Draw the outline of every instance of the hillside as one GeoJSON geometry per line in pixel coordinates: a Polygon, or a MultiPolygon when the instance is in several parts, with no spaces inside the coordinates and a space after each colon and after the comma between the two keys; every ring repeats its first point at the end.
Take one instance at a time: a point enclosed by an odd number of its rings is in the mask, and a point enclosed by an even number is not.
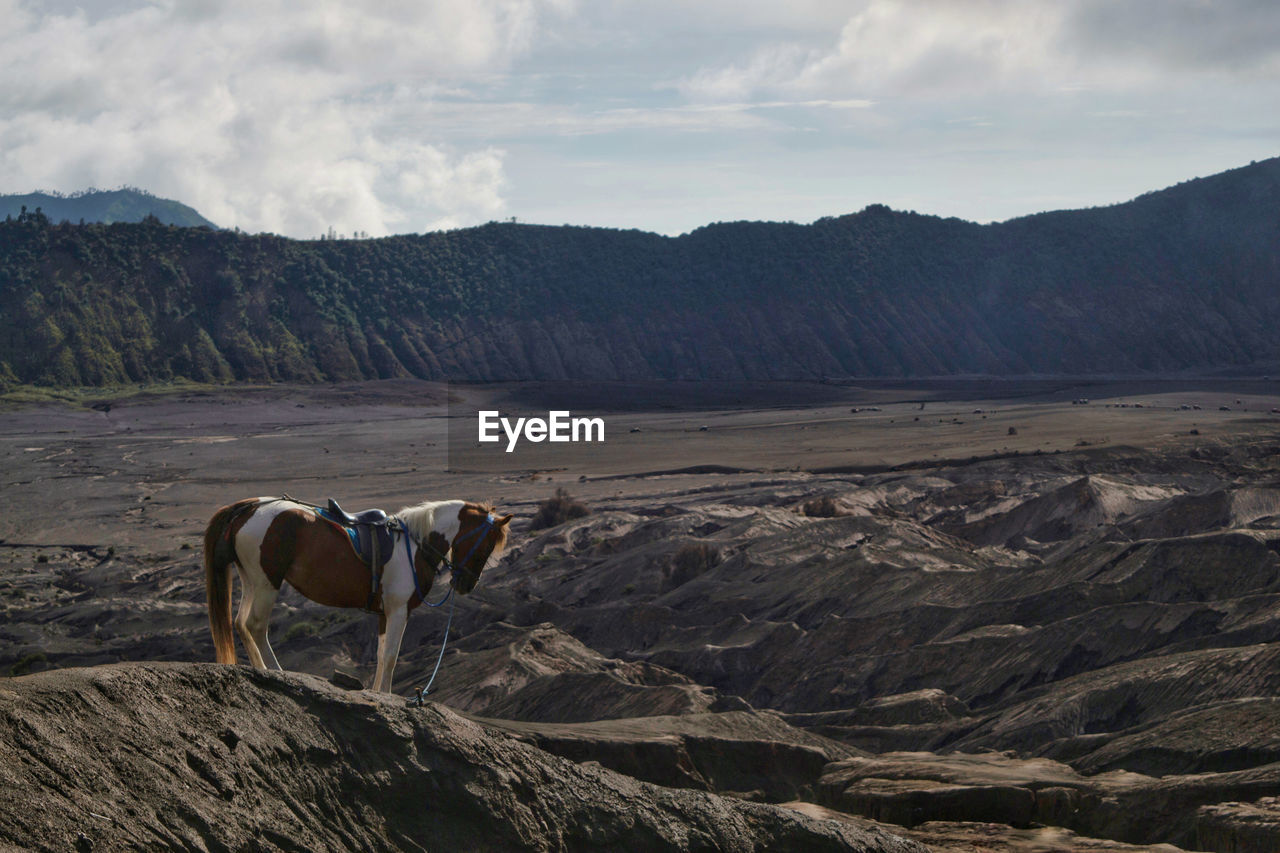
{"type": "Polygon", "coordinates": [[[496,224],[450,232],[362,241],[303,241],[165,226],[159,223],[58,225],[30,216],[0,225],[0,382],[87,385],[172,379],[326,381],[404,376],[462,379],[778,379],[875,376],[1143,373],[1224,368],[1268,372],[1280,359],[1280,219],[1280,160],[1273,159],[1150,194],[1114,207],[1043,214],[986,226],[871,206],[859,213],[809,224],[743,223],[715,224],[677,238],[604,229],[496,224]]]}
{"type": "Polygon", "coordinates": [[[411,710],[398,698],[346,693],[316,678],[204,664],[127,664],[46,674],[8,681],[0,691],[0,738],[7,794],[0,804],[0,846],[31,850],[145,849],[581,850],[594,849],[736,850],[797,849],[862,853],[923,853],[924,847],[881,831],[805,817],[793,811],[690,791],[662,788],[592,766],[582,766],[512,740],[435,704],[411,710]]]}
{"type": "Polygon", "coordinates": [[[0,195],[0,217],[18,217],[24,207],[29,211],[39,210],[53,222],[86,222],[93,223],[140,222],[151,214],[163,223],[186,227],[217,227],[192,208],[177,201],[160,198],[138,189],[123,188],[116,190],[93,190],[67,195],[38,192],[23,194],[0,195]]]}

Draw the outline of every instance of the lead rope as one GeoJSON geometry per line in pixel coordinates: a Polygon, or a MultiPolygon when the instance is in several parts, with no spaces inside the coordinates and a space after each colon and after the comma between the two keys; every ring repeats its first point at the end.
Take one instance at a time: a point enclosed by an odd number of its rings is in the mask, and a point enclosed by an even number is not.
{"type": "MultiPolygon", "coordinates": [[[[412,553],[409,548],[412,537],[405,523],[401,519],[400,526],[404,536],[411,571],[420,601],[430,607],[441,607],[447,600],[450,605],[446,628],[436,663],[426,686],[414,690],[414,695],[407,700],[411,706],[422,707],[433,684],[442,662],[449,636],[454,609],[453,588],[451,584],[445,596],[439,602],[433,603],[427,600],[425,591],[420,586],[412,553]]],[[[447,557],[441,555],[443,559],[447,564],[447,557]]],[[[417,542],[420,548],[425,543],[417,542]]],[[[453,568],[451,563],[449,567],[452,573],[453,568]]]]}
{"type": "MultiPolygon", "coordinates": [[[[424,703],[439,670],[447,644],[454,610],[453,591],[451,587],[445,598],[450,601],[449,614],[440,651],[435,666],[426,686],[415,690],[414,695],[409,701],[410,706],[421,707],[424,703]]],[[[443,605],[443,600],[434,606],[443,605]]]]}

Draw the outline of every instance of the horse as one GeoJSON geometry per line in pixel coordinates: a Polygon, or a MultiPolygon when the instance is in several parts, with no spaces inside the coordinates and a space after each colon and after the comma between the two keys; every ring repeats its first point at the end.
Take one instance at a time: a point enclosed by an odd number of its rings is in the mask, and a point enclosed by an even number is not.
{"type": "Polygon", "coordinates": [[[285,580],[306,598],[326,606],[368,609],[378,614],[378,661],[372,689],[390,693],[393,672],[409,613],[426,599],[442,561],[451,571],[449,595],[471,593],[488,561],[505,546],[511,514],[495,518],[493,507],[461,500],[432,501],[404,508],[392,516],[392,552],[375,587],[374,571],[355,553],[345,528],[323,516],[316,507],[285,497],[244,499],[217,509],[203,536],[208,614],[217,663],[236,664],[236,652],[232,630],[230,567],[234,564],[241,579],[241,603],[234,622],[251,664],[258,669],[282,669],[267,639],[268,616],[285,580]]]}

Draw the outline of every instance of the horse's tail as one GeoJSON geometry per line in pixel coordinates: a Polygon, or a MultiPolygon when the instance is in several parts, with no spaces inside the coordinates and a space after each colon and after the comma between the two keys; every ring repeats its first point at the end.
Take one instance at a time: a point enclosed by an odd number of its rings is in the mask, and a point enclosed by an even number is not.
{"type": "Polygon", "coordinates": [[[232,628],[231,578],[231,565],[237,561],[231,525],[247,508],[248,500],[219,508],[206,528],[204,539],[204,559],[206,579],[206,594],[210,626],[217,663],[232,664],[236,663],[236,653],[232,628]]]}

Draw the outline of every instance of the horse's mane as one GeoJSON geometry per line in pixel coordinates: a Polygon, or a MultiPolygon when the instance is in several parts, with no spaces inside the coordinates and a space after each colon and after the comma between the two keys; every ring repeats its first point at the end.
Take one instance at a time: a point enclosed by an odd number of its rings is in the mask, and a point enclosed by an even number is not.
{"type": "MultiPolygon", "coordinates": [[[[413,536],[420,540],[425,540],[435,527],[436,513],[439,508],[447,504],[461,503],[481,514],[492,513],[496,507],[490,505],[456,500],[432,501],[400,509],[395,515],[402,520],[413,536]]],[[[492,554],[496,555],[504,549],[507,539],[507,526],[495,527],[495,542],[492,554]]]]}
{"type": "Polygon", "coordinates": [[[414,537],[420,539],[425,539],[432,531],[435,525],[435,515],[439,507],[445,504],[458,502],[446,500],[447,501],[429,501],[417,505],[405,507],[396,512],[395,516],[401,519],[414,537]]]}

